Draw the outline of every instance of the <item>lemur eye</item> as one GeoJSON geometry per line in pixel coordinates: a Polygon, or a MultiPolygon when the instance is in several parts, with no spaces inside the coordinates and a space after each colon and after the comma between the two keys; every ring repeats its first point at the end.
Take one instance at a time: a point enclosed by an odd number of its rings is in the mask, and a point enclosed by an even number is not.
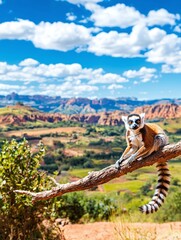
{"type": "Polygon", "coordinates": [[[141,120],[140,122],[140,119],[137,119],[135,122],[138,124],[140,124],[141,120]]]}
{"type": "Polygon", "coordinates": [[[134,122],[131,120],[129,120],[128,123],[130,125],[134,122]]]}

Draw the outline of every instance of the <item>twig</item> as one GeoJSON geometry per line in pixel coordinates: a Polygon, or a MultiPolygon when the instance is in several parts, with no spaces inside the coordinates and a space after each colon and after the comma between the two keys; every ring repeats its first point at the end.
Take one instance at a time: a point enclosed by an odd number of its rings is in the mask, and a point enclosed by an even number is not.
{"type": "Polygon", "coordinates": [[[49,176],[47,177],[58,187],[62,186],[61,185],[61,184],[58,183],[53,177],[49,176]]]}

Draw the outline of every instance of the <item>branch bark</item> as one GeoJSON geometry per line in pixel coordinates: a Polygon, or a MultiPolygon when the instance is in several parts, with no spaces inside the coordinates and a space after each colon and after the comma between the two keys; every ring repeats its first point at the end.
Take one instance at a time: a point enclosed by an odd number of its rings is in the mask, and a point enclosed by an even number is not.
{"type": "Polygon", "coordinates": [[[28,191],[20,190],[15,190],[16,193],[28,195],[32,197],[32,202],[49,199],[55,197],[60,196],[66,193],[70,192],[86,190],[98,185],[103,184],[115,178],[119,177],[135,170],[143,167],[152,165],[157,162],[164,162],[174,158],[181,155],[181,141],[179,142],[174,144],[170,144],[163,147],[163,148],[147,157],[140,161],[135,161],[130,164],[131,165],[125,164],[127,165],[122,166],[120,170],[117,170],[114,165],[111,165],[99,171],[90,172],[87,176],[77,181],[71,182],[72,183],[60,184],[56,183],[53,179],[53,181],[56,185],[56,187],[46,191],[38,192],[37,193],[28,191]]]}

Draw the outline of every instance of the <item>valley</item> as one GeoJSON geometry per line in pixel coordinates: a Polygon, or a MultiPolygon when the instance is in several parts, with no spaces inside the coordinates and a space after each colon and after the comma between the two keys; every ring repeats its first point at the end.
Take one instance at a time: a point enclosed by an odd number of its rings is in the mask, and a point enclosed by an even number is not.
{"type": "MultiPolygon", "coordinates": [[[[120,157],[126,146],[124,125],[121,120],[121,116],[127,113],[118,111],[114,112],[96,114],[96,116],[100,116],[101,122],[97,121],[87,121],[87,115],[91,120],[95,114],[82,115],[68,115],[44,113],[29,107],[17,104],[17,105],[0,109],[0,122],[1,133],[0,134],[0,145],[2,145],[4,140],[10,141],[15,138],[17,142],[27,139],[32,151],[36,153],[40,141],[45,145],[46,153],[41,162],[40,170],[46,171],[49,174],[55,174],[57,181],[63,183],[77,180],[86,176],[89,172],[99,170],[112,164],[120,157]],[[17,121],[11,122],[6,119],[16,119],[17,121]]],[[[152,194],[156,183],[157,175],[155,166],[143,168],[126,175],[90,190],[91,191],[85,191],[83,195],[80,192],[80,200],[82,197],[86,201],[93,201],[90,199],[98,199],[95,201],[109,201],[104,198],[108,198],[113,204],[115,211],[114,215],[123,214],[128,217],[130,213],[134,216],[131,221],[139,221],[138,207],[149,200],[152,194]],[[106,200],[97,200],[102,198],[106,200]]],[[[147,107],[145,111],[149,120],[158,124],[166,131],[171,142],[176,142],[181,140],[181,118],[179,114],[180,108],[172,104],[159,105],[159,112],[158,105],[147,107]],[[155,114],[148,115],[155,110],[155,114]]],[[[172,181],[169,198],[158,213],[143,219],[143,221],[162,221],[166,217],[165,212],[170,208],[170,204],[176,196],[180,194],[181,179],[180,175],[181,167],[181,158],[173,159],[169,163],[172,176],[172,181]]],[[[89,221],[105,220],[105,215],[92,217],[89,215],[89,221]]],[[[176,221],[180,220],[180,218],[173,210],[172,219],[176,221]]],[[[76,222],[86,221],[84,214],[76,222]]],[[[74,198],[74,194],[70,194],[70,199],[74,198]]],[[[133,110],[139,113],[140,108],[133,110]]],[[[65,215],[70,218],[68,211],[65,215]]]]}

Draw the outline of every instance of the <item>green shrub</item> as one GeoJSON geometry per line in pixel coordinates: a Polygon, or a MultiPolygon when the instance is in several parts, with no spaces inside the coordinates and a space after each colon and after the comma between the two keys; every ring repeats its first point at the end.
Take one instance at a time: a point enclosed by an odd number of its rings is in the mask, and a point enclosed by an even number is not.
{"type": "Polygon", "coordinates": [[[86,162],[90,160],[86,157],[82,156],[77,156],[79,157],[71,157],[69,160],[70,165],[73,166],[81,166],[86,162]]]}
{"type": "Polygon", "coordinates": [[[85,221],[91,221],[108,220],[115,212],[117,208],[112,198],[105,196],[97,197],[89,197],[82,193],[69,193],[71,194],[64,195],[56,201],[56,210],[57,214],[61,217],[67,218],[68,217],[72,223],[79,222],[80,220],[85,221]]]}
{"type": "Polygon", "coordinates": [[[49,155],[44,156],[43,160],[44,158],[44,162],[46,165],[55,163],[55,156],[52,154],[50,155],[49,155]]]}
{"type": "Polygon", "coordinates": [[[96,197],[97,198],[88,198],[85,204],[84,208],[88,219],[92,221],[109,220],[112,215],[116,212],[117,208],[117,207],[114,200],[111,198],[107,196],[101,196],[100,198],[96,197]]]}
{"type": "MultiPolygon", "coordinates": [[[[48,179],[43,172],[38,172],[39,164],[44,154],[44,148],[40,143],[38,152],[35,154],[32,153],[30,148],[26,140],[18,143],[14,140],[10,142],[6,142],[3,146],[0,155],[0,239],[23,240],[44,239],[45,235],[44,227],[42,223],[44,219],[51,215],[51,211],[53,200],[41,202],[37,202],[33,205],[30,197],[23,195],[17,194],[13,191],[19,189],[33,191],[42,191],[51,187],[51,184],[48,179]]],[[[49,232],[47,232],[47,238],[50,237],[49,232]]],[[[50,239],[54,239],[52,234],[50,239]]]]}
{"type": "Polygon", "coordinates": [[[69,193],[71,194],[63,195],[61,198],[57,199],[55,206],[56,208],[56,214],[61,217],[65,218],[69,218],[69,220],[73,223],[78,222],[84,214],[85,214],[83,205],[82,203],[85,197],[82,193],[69,193]]]}
{"type": "Polygon", "coordinates": [[[93,168],[94,166],[93,161],[92,160],[88,160],[83,164],[83,168],[93,168]]]}
{"type": "Polygon", "coordinates": [[[49,164],[41,166],[40,169],[52,174],[55,173],[53,172],[58,170],[58,165],[55,163],[51,164],[49,164]]]}

